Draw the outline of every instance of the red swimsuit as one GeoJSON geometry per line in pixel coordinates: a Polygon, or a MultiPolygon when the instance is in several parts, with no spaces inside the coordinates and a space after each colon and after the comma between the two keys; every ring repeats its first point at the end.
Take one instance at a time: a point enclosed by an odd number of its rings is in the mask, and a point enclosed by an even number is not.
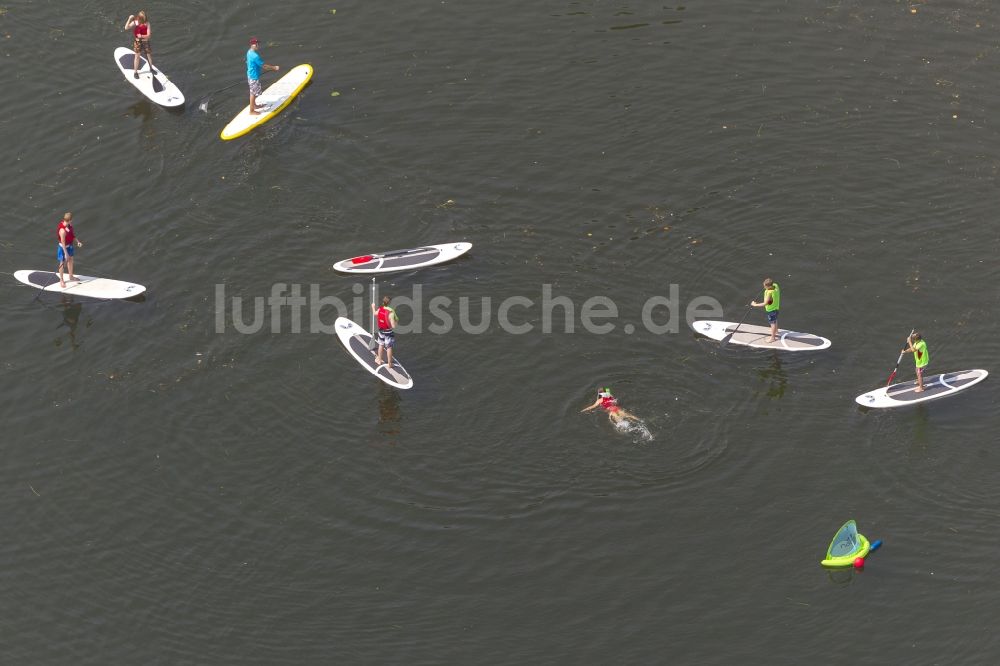
{"type": "Polygon", "coordinates": [[[138,54],[144,50],[148,55],[150,47],[148,39],[142,39],[148,35],[149,24],[137,24],[133,28],[134,39],[133,44],[133,48],[136,54],[138,54]]]}

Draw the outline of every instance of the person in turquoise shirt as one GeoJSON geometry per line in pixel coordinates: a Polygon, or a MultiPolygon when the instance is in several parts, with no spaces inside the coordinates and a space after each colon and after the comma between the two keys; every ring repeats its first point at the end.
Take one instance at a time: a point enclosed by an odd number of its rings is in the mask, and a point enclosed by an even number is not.
{"type": "Polygon", "coordinates": [[[913,353],[916,367],[917,383],[917,388],[914,389],[915,392],[924,392],[923,377],[923,372],[929,363],[929,352],[926,343],[919,332],[914,332],[908,339],[908,345],[906,349],[902,350],[903,353],[913,353]]]}
{"type": "Polygon", "coordinates": [[[779,285],[770,278],[766,278],[763,282],[764,294],[764,299],[760,302],[752,301],[750,306],[757,307],[763,307],[767,316],[767,320],[770,326],[770,337],[767,342],[772,343],[776,340],[778,328],[777,322],[780,306],[781,291],[779,285]]]}
{"type": "Polygon", "coordinates": [[[266,64],[258,52],[259,42],[256,37],[251,37],[249,44],[249,48],[246,55],[247,69],[247,74],[250,98],[249,111],[250,115],[257,115],[265,108],[256,106],[256,98],[261,94],[260,75],[262,71],[278,71],[280,66],[266,64]]]}

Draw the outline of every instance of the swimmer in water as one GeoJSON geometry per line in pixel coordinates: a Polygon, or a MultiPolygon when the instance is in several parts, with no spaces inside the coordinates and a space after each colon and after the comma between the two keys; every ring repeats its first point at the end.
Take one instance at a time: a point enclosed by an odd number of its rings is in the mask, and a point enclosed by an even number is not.
{"type": "Polygon", "coordinates": [[[584,408],[581,412],[587,412],[599,407],[607,410],[610,421],[616,425],[626,420],[641,421],[638,418],[620,407],[617,400],[613,395],[608,387],[604,387],[598,389],[598,397],[596,401],[588,407],[584,408]]]}

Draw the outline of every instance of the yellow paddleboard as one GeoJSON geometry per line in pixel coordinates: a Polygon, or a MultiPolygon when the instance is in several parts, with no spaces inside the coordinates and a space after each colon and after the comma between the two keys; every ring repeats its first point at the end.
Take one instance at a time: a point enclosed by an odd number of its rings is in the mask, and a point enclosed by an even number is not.
{"type": "Polygon", "coordinates": [[[267,122],[279,113],[296,97],[312,78],[314,69],[308,64],[302,64],[293,68],[277,81],[266,88],[261,95],[257,97],[257,104],[266,108],[255,115],[251,115],[249,104],[221,131],[221,140],[231,140],[246,134],[255,128],[267,122]]]}

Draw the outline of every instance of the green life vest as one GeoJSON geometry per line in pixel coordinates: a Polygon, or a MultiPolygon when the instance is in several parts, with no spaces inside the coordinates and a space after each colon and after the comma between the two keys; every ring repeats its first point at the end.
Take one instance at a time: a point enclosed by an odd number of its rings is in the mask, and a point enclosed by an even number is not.
{"type": "Polygon", "coordinates": [[[922,339],[913,344],[915,364],[917,368],[922,368],[927,366],[929,362],[929,354],[926,342],[922,339]]]}
{"type": "MultiPolygon", "coordinates": [[[[780,288],[778,283],[772,283],[772,289],[770,290],[771,300],[771,304],[765,306],[765,311],[768,312],[779,310],[780,304],[780,288]]],[[[766,303],[769,290],[765,289],[764,294],[764,301],[766,303]]]]}

